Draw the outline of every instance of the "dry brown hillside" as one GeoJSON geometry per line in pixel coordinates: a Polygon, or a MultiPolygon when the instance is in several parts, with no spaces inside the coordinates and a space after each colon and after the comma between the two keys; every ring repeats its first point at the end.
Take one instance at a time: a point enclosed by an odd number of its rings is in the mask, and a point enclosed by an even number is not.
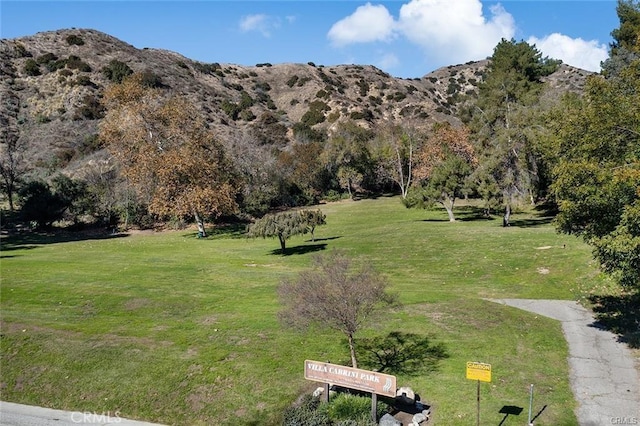
{"type": "MultiPolygon", "coordinates": [[[[375,127],[387,121],[423,126],[442,121],[459,122],[455,115],[464,98],[473,94],[486,66],[486,60],[442,68],[417,79],[398,79],[370,65],[346,65],[327,67],[317,64],[257,64],[253,66],[197,62],[173,52],[156,49],[138,49],[107,34],[88,29],[69,29],[41,33],[17,39],[0,39],[1,80],[0,84],[2,139],[16,137],[27,146],[31,162],[42,170],[65,168],[72,169],[93,156],[100,155],[96,140],[97,125],[103,113],[100,101],[102,92],[111,82],[102,70],[114,60],[124,63],[134,71],[146,72],[170,92],[184,95],[206,115],[211,126],[222,141],[247,136],[257,143],[284,146],[291,140],[293,127],[302,121],[329,133],[338,121],[353,120],[366,127],[375,127]]],[[[588,72],[564,65],[550,79],[553,91],[580,90],[588,72]]]]}

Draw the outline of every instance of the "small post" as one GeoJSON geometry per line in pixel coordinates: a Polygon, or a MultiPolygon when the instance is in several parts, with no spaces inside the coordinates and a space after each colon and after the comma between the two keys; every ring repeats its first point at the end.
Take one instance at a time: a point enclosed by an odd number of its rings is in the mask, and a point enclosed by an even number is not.
{"type": "Polygon", "coordinates": [[[375,423],[377,423],[377,395],[376,393],[372,393],[372,398],[371,411],[372,421],[375,423]]]}
{"type": "Polygon", "coordinates": [[[324,383],[323,402],[328,403],[329,401],[329,383],[327,382],[325,383],[324,383]]]}
{"type": "Polygon", "coordinates": [[[533,424],[531,418],[532,412],[533,392],[534,385],[532,383],[530,386],[530,401],[529,405],[528,422],[528,426],[533,426],[533,424]]]}
{"type": "Polygon", "coordinates": [[[477,426],[480,426],[480,380],[477,380],[477,426]]]}

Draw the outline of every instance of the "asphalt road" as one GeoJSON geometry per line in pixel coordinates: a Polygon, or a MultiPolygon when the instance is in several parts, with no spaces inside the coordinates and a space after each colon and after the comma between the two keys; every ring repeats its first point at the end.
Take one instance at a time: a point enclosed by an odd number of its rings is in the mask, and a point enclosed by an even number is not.
{"type": "Polygon", "coordinates": [[[106,413],[72,412],[12,403],[0,401],[0,426],[71,426],[86,425],[103,426],[107,425],[130,426],[162,426],[156,424],[126,419],[121,417],[118,412],[106,413]]]}
{"type": "Polygon", "coordinates": [[[573,392],[578,404],[576,415],[581,426],[632,425],[640,425],[640,381],[636,365],[637,361],[625,344],[619,342],[616,335],[599,327],[590,312],[576,302],[555,300],[501,299],[492,299],[492,301],[548,317],[560,321],[569,349],[569,359],[570,381],[573,392]]]}

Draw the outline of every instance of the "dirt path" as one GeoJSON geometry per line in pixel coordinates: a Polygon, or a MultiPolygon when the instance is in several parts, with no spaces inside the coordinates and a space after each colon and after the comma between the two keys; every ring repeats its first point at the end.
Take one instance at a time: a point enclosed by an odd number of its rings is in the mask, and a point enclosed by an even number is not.
{"type": "Polygon", "coordinates": [[[640,379],[635,365],[637,361],[629,349],[617,340],[617,336],[610,332],[599,328],[590,312],[576,302],[556,300],[500,299],[489,299],[494,302],[503,304],[555,319],[562,323],[562,329],[569,346],[569,365],[571,386],[578,405],[576,415],[581,426],[630,425],[640,425],[640,379]]]}

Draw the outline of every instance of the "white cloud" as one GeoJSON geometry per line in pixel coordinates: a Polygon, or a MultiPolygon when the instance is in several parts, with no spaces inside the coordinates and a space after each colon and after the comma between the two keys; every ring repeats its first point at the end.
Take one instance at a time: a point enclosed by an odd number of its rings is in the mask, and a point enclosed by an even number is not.
{"type": "Polygon", "coordinates": [[[600,63],[608,58],[608,50],[606,44],[600,44],[597,40],[587,41],[580,38],[574,39],[562,34],[554,33],[541,39],[534,37],[529,38],[528,43],[536,46],[543,55],[552,58],[561,60],[565,63],[583,69],[596,72],[600,72],[600,63]]]}
{"type": "Polygon", "coordinates": [[[513,17],[499,3],[490,8],[491,18],[484,17],[481,0],[412,0],[401,7],[398,22],[398,27],[405,37],[422,48],[429,59],[442,63],[453,64],[475,60],[483,59],[492,54],[494,48],[502,38],[511,39],[515,33],[515,23],[513,17]]]}
{"type": "Polygon", "coordinates": [[[400,63],[399,59],[398,58],[395,54],[391,53],[384,53],[381,57],[377,62],[377,66],[382,69],[388,70],[397,67],[400,63]]]}
{"type": "Polygon", "coordinates": [[[270,37],[271,31],[280,27],[280,21],[278,18],[263,14],[255,14],[242,17],[239,23],[239,27],[242,32],[258,31],[265,37],[270,37]]]}
{"type": "Polygon", "coordinates": [[[341,46],[353,43],[358,43],[389,40],[393,36],[394,20],[384,5],[375,6],[368,3],[362,6],[359,6],[353,14],[335,23],[328,32],[328,37],[334,45],[341,46]]]}

